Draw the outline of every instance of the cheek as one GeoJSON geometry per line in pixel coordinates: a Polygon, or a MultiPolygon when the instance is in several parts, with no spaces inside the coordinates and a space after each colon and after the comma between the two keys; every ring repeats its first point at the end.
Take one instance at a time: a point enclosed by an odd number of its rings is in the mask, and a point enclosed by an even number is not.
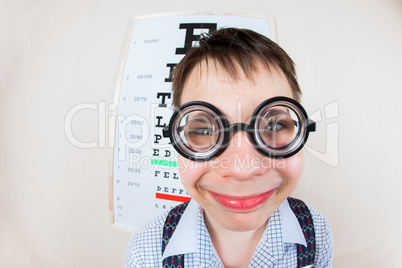
{"type": "Polygon", "coordinates": [[[286,180],[287,185],[288,184],[294,184],[294,188],[296,186],[301,176],[302,171],[303,167],[303,154],[301,150],[300,152],[289,158],[284,159],[279,161],[276,166],[278,172],[280,172],[286,180]]]}
{"type": "Polygon", "coordinates": [[[196,187],[197,183],[207,171],[207,167],[206,162],[198,162],[189,160],[179,155],[178,160],[178,165],[179,175],[181,179],[183,185],[188,193],[192,192],[192,188],[196,187]]]}

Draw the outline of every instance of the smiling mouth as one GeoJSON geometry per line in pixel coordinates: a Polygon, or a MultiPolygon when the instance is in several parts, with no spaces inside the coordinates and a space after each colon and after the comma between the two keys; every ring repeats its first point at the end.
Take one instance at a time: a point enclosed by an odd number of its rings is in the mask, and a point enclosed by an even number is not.
{"type": "Polygon", "coordinates": [[[241,197],[225,196],[209,191],[208,191],[215,200],[224,207],[230,210],[241,211],[249,211],[257,208],[267,200],[272,194],[276,189],[277,188],[274,189],[269,191],[262,194],[256,195],[255,196],[241,197]]]}

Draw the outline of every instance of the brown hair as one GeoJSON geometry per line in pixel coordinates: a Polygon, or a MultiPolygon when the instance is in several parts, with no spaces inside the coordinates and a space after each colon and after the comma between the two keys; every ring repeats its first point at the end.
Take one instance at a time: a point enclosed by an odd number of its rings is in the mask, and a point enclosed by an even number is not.
{"type": "Polygon", "coordinates": [[[194,47],[189,50],[181,61],[176,66],[172,73],[172,77],[173,105],[176,107],[180,106],[180,101],[183,89],[188,77],[193,69],[204,61],[208,62],[209,59],[221,65],[228,73],[232,78],[237,79],[238,75],[235,64],[237,63],[246,75],[252,77],[253,69],[256,64],[256,60],[259,60],[268,70],[271,64],[279,68],[283,72],[291,87],[294,98],[299,101],[301,96],[301,91],[297,79],[294,62],[284,50],[274,42],[268,38],[251,30],[234,28],[223,28],[210,34],[201,35],[198,47],[194,47]]]}

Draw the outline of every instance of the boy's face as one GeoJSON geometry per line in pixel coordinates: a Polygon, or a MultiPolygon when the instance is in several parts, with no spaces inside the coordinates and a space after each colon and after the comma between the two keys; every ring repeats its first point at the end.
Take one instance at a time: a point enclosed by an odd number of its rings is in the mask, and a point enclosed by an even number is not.
{"type": "MultiPolygon", "coordinates": [[[[182,182],[189,195],[202,206],[205,211],[206,225],[217,224],[226,229],[234,231],[247,231],[256,230],[266,225],[269,217],[291,193],[295,189],[301,174],[303,163],[302,151],[289,158],[283,159],[271,159],[258,152],[249,140],[249,135],[244,131],[236,131],[232,137],[226,149],[217,157],[207,162],[194,162],[179,155],[179,171],[182,182]]],[[[246,77],[243,72],[239,71],[239,79],[235,81],[227,74],[223,68],[209,61],[208,66],[205,62],[192,71],[184,88],[181,100],[181,104],[191,101],[202,101],[210,103],[219,109],[227,118],[231,124],[240,122],[249,123],[253,113],[260,103],[267,99],[277,96],[284,96],[294,98],[287,80],[279,69],[272,67],[269,71],[261,64],[256,67],[253,77],[246,77]]]]}

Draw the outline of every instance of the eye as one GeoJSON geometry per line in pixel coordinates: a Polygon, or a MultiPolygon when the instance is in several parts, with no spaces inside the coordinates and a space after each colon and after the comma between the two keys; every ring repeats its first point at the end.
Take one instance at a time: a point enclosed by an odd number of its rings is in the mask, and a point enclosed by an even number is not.
{"type": "Polygon", "coordinates": [[[213,138],[216,134],[213,128],[212,128],[206,124],[202,124],[196,123],[198,124],[194,124],[188,125],[185,129],[185,136],[186,134],[188,144],[194,146],[210,146],[212,142],[213,143],[215,139],[213,138]]]}
{"type": "Polygon", "coordinates": [[[285,112],[281,110],[271,110],[260,120],[258,125],[259,131],[259,136],[262,142],[271,147],[276,148],[282,147],[287,145],[291,143],[295,136],[295,125],[289,113],[285,112]]]}
{"type": "Polygon", "coordinates": [[[191,149],[200,151],[207,150],[214,146],[217,141],[219,134],[218,128],[218,124],[214,117],[207,113],[198,111],[190,112],[183,127],[184,141],[186,146],[191,149]]]}
{"type": "Polygon", "coordinates": [[[274,132],[289,131],[293,131],[294,127],[294,123],[292,119],[287,115],[285,114],[281,114],[283,115],[279,115],[273,116],[267,120],[266,125],[264,130],[267,132],[274,132]]]}
{"type": "Polygon", "coordinates": [[[266,131],[271,132],[278,131],[284,128],[285,127],[282,123],[278,122],[269,122],[267,126],[266,131]]]}
{"type": "Polygon", "coordinates": [[[192,135],[196,135],[207,136],[212,135],[213,130],[209,128],[195,128],[197,129],[192,128],[194,129],[189,129],[189,134],[192,135]]]}

